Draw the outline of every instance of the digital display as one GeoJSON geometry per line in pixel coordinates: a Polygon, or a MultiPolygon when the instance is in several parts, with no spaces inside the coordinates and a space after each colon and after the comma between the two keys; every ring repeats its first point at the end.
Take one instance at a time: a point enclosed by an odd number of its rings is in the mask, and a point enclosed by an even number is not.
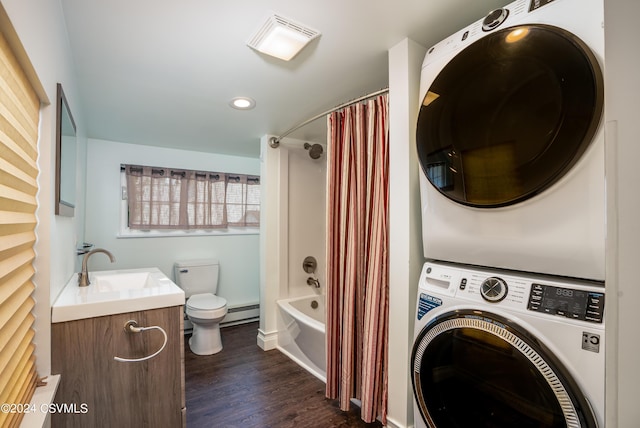
{"type": "Polygon", "coordinates": [[[529,310],[575,319],[598,323],[603,322],[604,300],[604,293],[596,292],[589,292],[580,290],[533,283],[528,305],[529,310]]]}
{"type": "Polygon", "coordinates": [[[570,314],[574,314],[583,317],[586,311],[588,299],[588,293],[584,291],[575,290],[550,286],[546,286],[542,297],[541,306],[544,311],[548,311],[552,313],[557,313],[563,316],[563,312],[570,314]]]}

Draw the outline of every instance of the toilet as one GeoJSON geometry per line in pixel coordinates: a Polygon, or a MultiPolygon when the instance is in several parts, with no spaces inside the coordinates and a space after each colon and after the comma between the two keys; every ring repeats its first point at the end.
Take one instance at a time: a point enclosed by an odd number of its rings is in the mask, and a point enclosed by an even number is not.
{"type": "Polygon", "coordinates": [[[219,352],[223,349],[219,324],[227,314],[227,303],[225,299],[215,295],[217,291],[219,271],[219,262],[214,259],[199,259],[197,260],[179,261],[174,264],[176,284],[184,290],[186,299],[185,311],[193,326],[192,336],[189,340],[189,345],[192,352],[198,355],[211,355],[219,352]]]}

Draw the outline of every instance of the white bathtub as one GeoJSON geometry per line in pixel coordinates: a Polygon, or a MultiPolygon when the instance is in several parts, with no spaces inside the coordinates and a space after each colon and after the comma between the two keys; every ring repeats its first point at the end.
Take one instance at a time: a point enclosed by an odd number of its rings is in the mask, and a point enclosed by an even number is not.
{"type": "Polygon", "coordinates": [[[278,349],[301,366],[321,380],[326,383],[325,326],[325,296],[312,295],[306,297],[278,300],[279,314],[278,349]]]}

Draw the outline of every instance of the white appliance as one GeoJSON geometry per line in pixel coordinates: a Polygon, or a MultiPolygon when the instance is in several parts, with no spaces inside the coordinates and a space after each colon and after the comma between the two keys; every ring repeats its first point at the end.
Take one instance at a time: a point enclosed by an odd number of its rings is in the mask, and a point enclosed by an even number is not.
{"type": "Polygon", "coordinates": [[[461,265],[427,262],[424,266],[420,278],[411,364],[411,375],[414,393],[414,422],[416,428],[477,427],[554,427],[587,428],[604,427],[605,351],[604,288],[595,282],[491,269],[479,269],[461,265]]]}
{"type": "Polygon", "coordinates": [[[604,281],[605,214],[604,173],[604,136],[601,121],[604,96],[601,70],[604,54],[603,0],[517,0],[463,29],[429,49],[424,61],[421,76],[421,105],[417,127],[417,148],[422,170],[420,180],[425,258],[604,281]]]}

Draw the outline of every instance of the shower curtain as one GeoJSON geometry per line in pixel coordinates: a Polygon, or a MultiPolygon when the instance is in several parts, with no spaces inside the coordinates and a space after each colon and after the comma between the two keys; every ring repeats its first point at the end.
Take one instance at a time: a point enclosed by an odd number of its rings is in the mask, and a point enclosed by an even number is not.
{"type": "Polygon", "coordinates": [[[388,293],[388,126],[387,122],[388,96],[386,94],[362,103],[354,104],[330,115],[328,122],[329,171],[327,215],[327,374],[326,397],[333,399],[339,398],[341,410],[349,410],[351,397],[361,401],[361,418],[366,422],[373,422],[378,415],[386,424],[387,382],[388,293]]]}

